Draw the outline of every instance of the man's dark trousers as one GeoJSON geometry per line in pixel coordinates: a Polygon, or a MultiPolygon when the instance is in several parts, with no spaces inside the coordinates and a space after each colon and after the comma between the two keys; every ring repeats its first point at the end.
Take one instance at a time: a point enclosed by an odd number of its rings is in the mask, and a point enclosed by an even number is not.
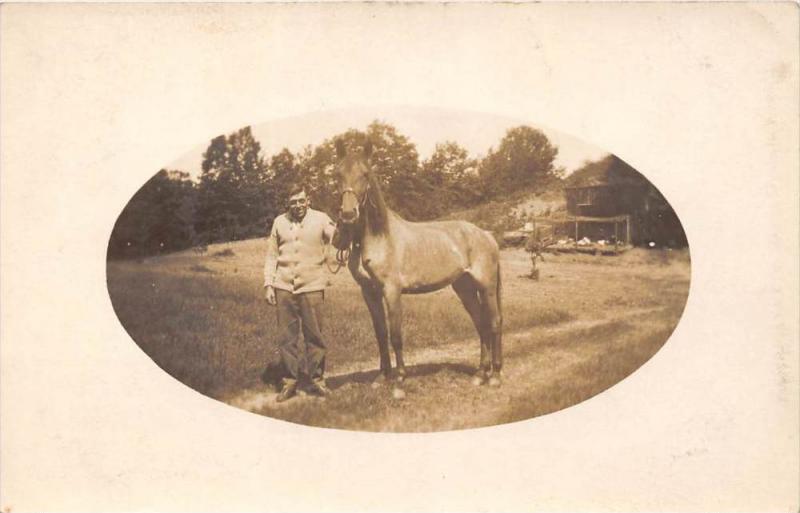
{"type": "Polygon", "coordinates": [[[288,376],[287,380],[297,381],[304,372],[313,380],[321,379],[324,373],[326,349],[326,345],[322,334],[322,310],[324,303],[324,291],[319,291],[295,294],[284,290],[276,289],[277,315],[277,321],[280,334],[278,341],[281,358],[288,376]],[[301,330],[303,335],[304,342],[301,346],[300,337],[301,330]],[[305,351],[300,350],[305,345],[305,351]]]}

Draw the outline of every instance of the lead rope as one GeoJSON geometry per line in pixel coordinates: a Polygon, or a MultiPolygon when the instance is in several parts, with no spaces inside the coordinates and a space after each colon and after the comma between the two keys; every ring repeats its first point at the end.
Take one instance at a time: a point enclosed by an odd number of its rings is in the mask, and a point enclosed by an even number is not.
{"type": "MultiPolygon", "coordinates": [[[[325,264],[328,269],[332,274],[336,274],[340,271],[343,266],[347,264],[351,253],[352,241],[349,245],[341,249],[337,249],[335,256],[337,265],[335,269],[332,268],[328,258],[325,258],[325,264]]],[[[339,223],[337,223],[336,230],[339,231],[339,223]]],[[[329,243],[329,247],[332,247],[333,245],[329,243]]]]}
{"type": "Polygon", "coordinates": [[[325,260],[328,270],[333,274],[337,274],[346,263],[348,262],[351,251],[349,246],[345,248],[337,250],[336,255],[336,260],[337,264],[335,269],[332,268],[328,259],[325,260]]]}

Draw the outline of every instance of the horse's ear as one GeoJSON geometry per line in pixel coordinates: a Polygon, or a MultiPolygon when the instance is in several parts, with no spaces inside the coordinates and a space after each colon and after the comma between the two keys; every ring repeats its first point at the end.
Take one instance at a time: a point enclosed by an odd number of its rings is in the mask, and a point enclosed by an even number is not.
{"type": "Polygon", "coordinates": [[[338,158],[344,158],[346,155],[347,150],[344,141],[341,139],[336,139],[335,144],[335,146],[336,154],[338,158]]]}
{"type": "Polygon", "coordinates": [[[372,143],[370,139],[368,138],[364,144],[363,153],[365,157],[365,158],[369,158],[371,156],[373,149],[372,143]]]}

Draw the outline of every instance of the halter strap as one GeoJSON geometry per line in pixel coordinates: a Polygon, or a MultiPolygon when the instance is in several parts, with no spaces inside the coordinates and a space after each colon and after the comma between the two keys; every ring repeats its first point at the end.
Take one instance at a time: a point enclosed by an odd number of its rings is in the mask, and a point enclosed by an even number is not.
{"type": "Polygon", "coordinates": [[[363,207],[368,199],[369,186],[364,194],[364,197],[360,199],[352,187],[348,187],[342,190],[341,195],[342,199],[344,198],[345,194],[349,193],[355,196],[358,204],[363,207]]]}

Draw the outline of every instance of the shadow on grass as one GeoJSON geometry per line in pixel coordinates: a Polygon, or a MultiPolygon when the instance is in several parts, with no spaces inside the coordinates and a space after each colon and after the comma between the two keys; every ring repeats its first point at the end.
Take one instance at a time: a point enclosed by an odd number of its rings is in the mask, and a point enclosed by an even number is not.
{"type": "MultiPolygon", "coordinates": [[[[429,363],[412,365],[406,367],[406,378],[410,379],[424,377],[434,375],[446,371],[462,374],[470,376],[476,372],[476,368],[462,363],[445,363],[429,363]]],[[[327,380],[329,387],[334,390],[349,384],[368,384],[373,382],[379,375],[379,369],[367,371],[359,371],[348,374],[330,377],[327,380]]]]}
{"type": "MultiPolygon", "coordinates": [[[[472,366],[460,363],[429,363],[406,366],[407,378],[416,378],[434,375],[444,371],[448,371],[469,376],[473,375],[477,369],[472,366]]],[[[334,390],[349,384],[370,384],[379,376],[379,369],[365,371],[358,371],[347,374],[339,375],[326,378],[328,387],[334,390]]],[[[287,375],[279,361],[268,364],[261,376],[262,382],[273,387],[276,391],[280,389],[281,380],[287,375]]]]}

